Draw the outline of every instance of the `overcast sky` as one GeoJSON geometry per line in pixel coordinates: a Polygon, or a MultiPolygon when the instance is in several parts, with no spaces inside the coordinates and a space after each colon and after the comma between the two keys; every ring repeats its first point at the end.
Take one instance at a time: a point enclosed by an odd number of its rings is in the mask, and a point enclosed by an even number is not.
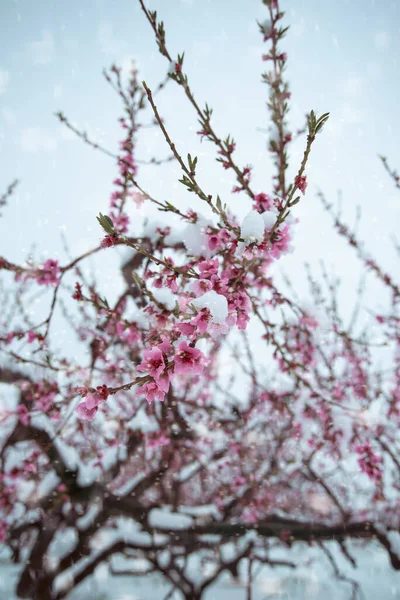
{"type": "MultiPolygon", "coordinates": [[[[74,122],[111,150],[115,150],[120,136],[117,119],[121,112],[118,98],[101,75],[102,68],[114,62],[126,68],[131,58],[136,59],[141,75],[152,89],[165,76],[168,65],[158,52],[150,28],[136,0],[94,0],[61,2],[46,0],[5,0],[0,3],[2,50],[0,61],[0,187],[1,191],[16,177],[22,180],[17,194],[1,220],[0,253],[21,262],[35,241],[38,258],[57,257],[65,264],[60,235],[63,229],[74,255],[98,243],[101,234],[94,215],[106,211],[116,171],[112,159],[95,152],[61,128],[53,113],[60,109],[74,122]]],[[[282,47],[288,54],[292,104],[291,123],[294,130],[303,125],[306,111],[331,112],[329,124],[316,141],[308,171],[309,191],[295,211],[300,220],[297,226],[294,254],[280,264],[304,294],[304,272],[299,267],[305,261],[326,260],[344,280],[344,302],[352,297],[357,271],[356,261],[340,239],[330,233],[330,221],[321,209],[315,192],[321,188],[333,202],[341,188],[345,213],[352,224],[357,204],[362,206],[363,219],[360,230],[369,247],[392,272],[398,268],[390,236],[396,234],[400,217],[400,199],[377,158],[377,152],[387,155],[393,166],[400,168],[398,102],[399,95],[400,9],[399,1],[347,0],[326,3],[319,0],[282,0],[281,7],[286,11],[285,24],[292,26],[282,47]]],[[[267,127],[266,88],[260,83],[264,46],[255,21],[268,15],[260,0],[153,0],[147,4],[164,19],[171,53],[185,52],[185,70],[198,101],[214,108],[214,126],[220,136],[235,135],[239,164],[254,164],[253,188],[269,193],[273,172],[264,134],[256,129],[267,127]]],[[[231,195],[232,180],[213,160],[212,146],[198,140],[196,116],[177,86],[171,81],[157,103],[180,152],[198,154],[200,180],[209,193],[218,194],[242,217],[250,207],[245,195],[231,195]]],[[[180,171],[170,165],[160,168],[142,167],[139,179],[145,188],[157,198],[185,204],[194,202],[177,181],[180,171]]],[[[169,154],[163,136],[145,129],[138,143],[138,159],[169,154]]],[[[120,259],[116,250],[101,254],[102,271],[112,278],[120,259]]],[[[291,173],[296,172],[305,142],[300,139],[291,152],[291,173]]],[[[133,205],[130,210],[135,222],[141,219],[133,205]]],[[[192,207],[202,211],[200,203],[192,207]]]]}

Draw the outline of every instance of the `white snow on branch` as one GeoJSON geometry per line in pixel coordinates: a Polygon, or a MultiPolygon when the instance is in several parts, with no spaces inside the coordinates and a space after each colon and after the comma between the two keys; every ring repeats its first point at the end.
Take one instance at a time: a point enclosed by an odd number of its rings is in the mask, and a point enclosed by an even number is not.
{"type": "Polygon", "coordinates": [[[399,559],[400,557],[400,534],[396,531],[390,531],[387,533],[387,537],[389,541],[391,548],[392,552],[396,554],[399,559]]]}
{"type": "Polygon", "coordinates": [[[196,223],[191,223],[186,226],[182,233],[183,238],[182,238],[188,253],[194,256],[203,256],[208,259],[211,256],[211,252],[208,246],[208,240],[206,232],[208,227],[213,226],[213,223],[209,220],[200,215],[196,223]]]}
{"type": "Polygon", "coordinates": [[[277,220],[277,215],[275,212],[271,211],[266,211],[261,214],[261,216],[264,222],[264,228],[270,231],[275,224],[277,220]]]}
{"type": "Polygon", "coordinates": [[[165,287],[166,288],[152,288],[151,292],[156,300],[161,304],[168,310],[173,311],[176,305],[176,298],[170,289],[165,287]]]}
{"type": "Polygon", "coordinates": [[[265,229],[263,217],[256,211],[252,210],[247,214],[242,223],[241,230],[241,237],[247,242],[261,242],[264,237],[264,229],[265,229]]]}
{"type": "Polygon", "coordinates": [[[175,530],[186,529],[192,525],[193,521],[191,517],[183,514],[173,513],[167,510],[163,509],[153,509],[149,514],[148,521],[150,526],[156,528],[164,530],[175,530]]]}
{"type": "Polygon", "coordinates": [[[200,309],[207,308],[211,312],[212,318],[215,323],[220,323],[224,322],[228,315],[228,304],[225,296],[219,294],[212,289],[201,296],[195,299],[191,302],[197,310],[202,310],[200,309]]]}

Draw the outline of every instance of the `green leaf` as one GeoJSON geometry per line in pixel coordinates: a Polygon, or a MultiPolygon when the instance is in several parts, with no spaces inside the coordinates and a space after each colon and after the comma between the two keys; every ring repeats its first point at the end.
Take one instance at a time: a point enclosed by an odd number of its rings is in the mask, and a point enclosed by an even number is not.
{"type": "Polygon", "coordinates": [[[111,234],[111,235],[115,233],[114,226],[113,222],[110,217],[101,213],[98,214],[100,215],[96,217],[99,223],[106,232],[106,233],[111,234]]]}
{"type": "Polygon", "coordinates": [[[316,124],[315,131],[315,133],[318,133],[322,128],[329,118],[329,113],[325,113],[319,118],[316,124]]]}

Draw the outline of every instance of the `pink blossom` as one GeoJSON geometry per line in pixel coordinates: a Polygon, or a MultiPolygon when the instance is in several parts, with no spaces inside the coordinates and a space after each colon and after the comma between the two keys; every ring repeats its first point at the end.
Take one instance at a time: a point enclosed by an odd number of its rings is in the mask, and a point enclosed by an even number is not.
{"type": "Polygon", "coordinates": [[[165,393],[167,393],[169,389],[170,385],[169,374],[165,372],[161,374],[161,375],[157,380],[157,384],[160,389],[165,393]]]}
{"type": "Polygon", "coordinates": [[[197,266],[198,266],[201,276],[202,279],[206,279],[211,277],[212,276],[217,274],[219,265],[219,262],[217,258],[213,259],[211,259],[199,262],[197,266]]]}
{"type": "Polygon", "coordinates": [[[216,323],[210,322],[207,331],[212,338],[215,339],[222,335],[226,335],[229,331],[229,326],[227,322],[221,323],[216,323]]]}
{"type": "Polygon", "coordinates": [[[91,421],[94,417],[98,410],[99,405],[104,402],[107,398],[109,394],[107,387],[104,385],[98,386],[94,392],[90,391],[87,393],[85,393],[84,401],[77,406],[76,411],[81,418],[87,420],[91,421]]]}
{"type": "Polygon", "coordinates": [[[161,339],[162,341],[157,347],[165,354],[169,354],[172,352],[173,348],[166,335],[161,335],[161,339]]]}
{"type": "Polygon", "coordinates": [[[91,410],[99,405],[102,401],[102,399],[95,394],[91,393],[90,393],[86,395],[85,399],[85,403],[88,410],[91,410]]]}
{"type": "Polygon", "coordinates": [[[290,232],[290,228],[289,224],[284,224],[275,231],[274,233],[271,250],[270,251],[271,256],[276,259],[279,259],[283,254],[288,252],[291,239],[290,232]]]}
{"type": "Polygon", "coordinates": [[[6,336],[6,343],[9,344],[13,341],[14,337],[16,337],[17,333],[15,332],[8,332],[6,336]]]}
{"type": "Polygon", "coordinates": [[[250,318],[248,314],[243,311],[237,311],[237,319],[236,323],[239,330],[245,330],[247,327],[248,322],[250,318]]]}
{"type": "Polygon", "coordinates": [[[153,402],[156,399],[163,401],[165,396],[165,394],[159,386],[155,381],[149,381],[139,388],[138,394],[145,395],[147,400],[149,404],[153,402]]]}
{"type": "Polygon", "coordinates": [[[132,155],[129,153],[124,155],[119,158],[120,172],[123,177],[127,177],[126,176],[131,173],[134,177],[136,175],[137,171],[137,167],[135,163],[134,164],[134,159],[132,155]]]}
{"type": "Polygon", "coordinates": [[[143,361],[138,365],[137,370],[143,372],[148,371],[151,376],[157,381],[161,374],[165,368],[165,364],[162,351],[157,347],[153,349],[146,349],[143,354],[143,361]]]}
{"type": "Polygon", "coordinates": [[[207,232],[207,242],[209,250],[213,252],[220,250],[222,247],[222,242],[220,234],[220,232],[216,232],[212,231],[211,232],[207,232]]]}
{"type": "Polygon", "coordinates": [[[72,298],[78,301],[83,300],[82,287],[77,281],[75,284],[75,291],[72,296],[72,298]]]}
{"type": "Polygon", "coordinates": [[[37,472],[37,468],[35,464],[28,462],[24,464],[23,471],[26,473],[35,473],[37,472]]]}
{"type": "Polygon", "coordinates": [[[94,417],[98,410],[98,406],[94,406],[93,408],[89,409],[84,401],[76,407],[76,411],[81,419],[85,420],[92,421],[94,417]]]}
{"type": "Polygon", "coordinates": [[[6,541],[7,537],[7,532],[8,528],[7,524],[5,520],[1,520],[0,523],[0,543],[4,543],[6,541]]]}
{"type": "Polygon", "coordinates": [[[382,457],[376,454],[372,448],[369,442],[358,444],[355,448],[356,452],[361,455],[358,461],[360,467],[363,472],[371,479],[376,483],[380,483],[382,476],[382,457]]]}
{"type": "Polygon", "coordinates": [[[125,331],[125,339],[129,345],[137,343],[140,339],[140,335],[139,332],[135,326],[136,325],[130,325],[125,331]]]}
{"type": "Polygon", "coordinates": [[[149,436],[146,441],[147,447],[150,449],[156,449],[156,448],[168,445],[170,442],[169,438],[163,433],[158,431],[156,435],[153,435],[155,434],[149,436]]]}
{"type": "Polygon", "coordinates": [[[318,322],[314,317],[310,316],[304,316],[299,319],[299,322],[309,328],[314,329],[318,327],[318,322]]]}
{"type": "Polygon", "coordinates": [[[22,425],[26,426],[29,425],[30,419],[30,417],[28,409],[25,405],[21,404],[19,404],[16,410],[16,412],[22,425]]]}
{"type": "Polygon", "coordinates": [[[111,200],[110,205],[112,208],[116,208],[117,206],[118,200],[121,200],[121,192],[119,191],[114,191],[111,196],[111,200]]]}
{"type": "Polygon", "coordinates": [[[123,323],[124,322],[118,321],[115,326],[115,329],[116,335],[121,338],[125,330],[125,324],[123,323]]]}
{"type": "Polygon", "coordinates": [[[195,326],[188,322],[184,323],[179,323],[178,322],[177,327],[182,334],[190,338],[195,335],[196,330],[196,326],[195,326]]]}
{"type": "Polygon", "coordinates": [[[45,413],[49,411],[53,404],[52,399],[46,396],[42,396],[37,399],[37,400],[35,404],[35,408],[45,413]]]}
{"type": "Polygon", "coordinates": [[[178,298],[178,306],[181,313],[185,312],[187,308],[187,306],[192,300],[192,298],[187,296],[181,295],[178,298]]]}
{"type": "Polygon", "coordinates": [[[255,195],[254,198],[254,208],[257,212],[262,213],[266,211],[270,211],[273,206],[273,202],[272,198],[263,192],[260,193],[255,195]]]}
{"type": "Polygon", "coordinates": [[[222,229],[217,232],[211,230],[207,232],[207,236],[208,246],[210,250],[214,252],[226,247],[229,242],[233,242],[230,234],[226,229],[222,229]]]}
{"type": "Polygon", "coordinates": [[[135,203],[138,208],[140,208],[145,201],[146,200],[146,196],[140,192],[136,191],[132,191],[131,194],[132,199],[135,203]]]}
{"type": "Polygon", "coordinates": [[[307,186],[307,180],[306,176],[296,176],[295,179],[295,183],[296,187],[303,193],[304,196],[307,186]]]}
{"type": "Polygon", "coordinates": [[[27,341],[29,344],[34,342],[36,340],[37,336],[35,332],[31,330],[27,334],[27,341]]]}
{"type": "Polygon", "coordinates": [[[204,279],[197,279],[192,285],[192,290],[196,297],[198,297],[202,295],[206,292],[212,289],[212,283],[210,280],[204,279]]]}
{"type": "Polygon", "coordinates": [[[256,247],[252,246],[248,246],[243,249],[242,254],[243,258],[247,259],[245,260],[250,260],[254,257],[257,256],[257,251],[256,247]]]}
{"type": "Polygon", "coordinates": [[[209,309],[205,308],[200,310],[196,317],[190,321],[190,324],[197,328],[200,334],[204,334],[207,330],[207,329],[212,317],[209,309]]]}
{"type": "Polygon", "coordinates": [[[105,249],[106,248],[112,247],[116,244],[117,240],[117,236],[109,234],[107,234],[102,240],[100,246],[101,244],[101,248],[105,249]]]}
{"type": "Polygon", "coordinates": [[[188,345],[186,341],[181,341],[178,346],[178,350],[175,355],[174,370],[175,374],[200,374],[203,370],[208,361],[201,351],[188,345]]]}
{"type": "Polygon", "coordinates": [[[38,283],[44,285],[57,286],[59,282],[60,273],[60,269],[58,265],[58,261],[51,259],[47,259],[40,270],[37,272],[35,278],[38,283]]]}
{"type": "Polygon", "coordinates": [[[170,63],[169,69],[169,73],[172,74],[180,73],[182,71],[182,67],[178,62],[172,61],[170,63]]]}
{"type": "Polygon", "coordinates": [[[118,215],[112,215],[112,218],[115,228],[119,230],[122,233],[126,233],[128,230],[129,221],[130,221],[129,217],[125,214],[122,213],[118,215]]]}

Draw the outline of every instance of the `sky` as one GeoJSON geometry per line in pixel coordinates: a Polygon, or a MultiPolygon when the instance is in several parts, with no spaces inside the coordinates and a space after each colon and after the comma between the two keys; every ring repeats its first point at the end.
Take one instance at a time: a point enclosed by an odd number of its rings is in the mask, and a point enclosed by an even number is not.
{"type": "MultiPolygon", "coordinates": [[[[0,18],[3,47],[0,60],[0,191],[15,178],[21,179],[17,192],[0,221],[0,254],[21,263],[34,246],[38,260],[54,257],[66,262],[61,235],[65,235],[73,256],[94,246],[102,238],[95,217],[99,211],[106,212],[116,171],[113,160],[87,147],[59,124],[53,113],[61,109],[72,122],[113,152],[121,136],[117,120],[122,111],[118,98],[102,77],[102,69],[115,62],[126,70],[133,58],[151,90],[164,78],[169,65],[160,54],[138,1],[75,0],[65,3],[52,1],[6,0],[0,3],[0,18]]],[[[307,111],[331,112],[330,121],[315,143],[307,172],[310,188],[293,214],[298,218],[293,254],[278,263],[276,270],[287,274],[302,297],[307,291],[303,262],[310,262],[316,270],[321,259],[343,282],[343,311],[350,307],[360,268],[345,243],[332,233],[331,221],[321,208],[316,192],[321,189],[333,203],[341,190],[344,216],[352,225],[358,204],[363,212],[360,234],[387,270],[395,271],[397,264],[391,238],[400,222],[400,199],[376,155],[385,154],[393,166],[400,168],[398,145],[400,129],[398,117],[400,37],[400,3],[396,1],[353,0],[332,2],[281,0],[289,30],[281,48],[288,53],[288,76],[292,93],[291,127],[295,130],[302,126],[307,111]]],[[[254,166],[253,188],[270,193],[273,170],[263,127],[268,127],[267,89],[261,82],[263,44],[256,21],[266,19],[267,11],[260,0],[153,0],[147,3],[165,22],[168,46],[173,55],[185,51],[185,71],[198,102],[213,107],[214,128],[220,136],[233,135],[237,142],[237,161],[254,166]]],[[[218,194],[241,219],[251,207],[245,196],[230,194],[234,182],[216,162],[212,146],[198,141],[196,114],[173,81],[157,99],[158,107],[180,152],[199,156],[199,180],[210,193],[218,194]]],[[[180,173],[172,164],[161,167],[142,166],[138,180],[153,196],[202,211],[203,207],[177,183],[180,173]]],[[[155,130],[144,129],[137,142],[137,159],[168,156],[165,139],[155,130]]],[[[92,267],[108,288],[113,288],[121,258],[119,250],[105,252],[92,267]]],[[[294,175],[300,162],[305,142],[302,138],[292,147],[289,172],[294,175]]],[[[133,229],[154,209],[145,206],[144,213],[131,206],[133,229]]],[[[382,291],[371,282],[370,302],[380,304],[382,291]]]]}
{"type": "MultiPolygon", "coordinates": [[[[105,81],[101,70],[115,62],[126,70],[134,58],[142,76],[152,90],[164,78],[169,66],[158,52],[151,30],[136,0],[78,0],[60,1],[0,0],[0,27],[2,46],[0,57],[0,193],[16,178],[21,180],[16,193],[0,219],[0,256],[22,263],[32,249],[40,262],[51,256],[67,263],[61,235],[65,236],[73,256],[96,246],[102,236],[95,215],[106,212],[117,171],[112,159],[90,149],[59,124],[53,113],[62,110],[72,123],[113,152],[117,150],[121,133],[117,121],[122,109],[118,98],[105,81]]],[[[349,248],[332,231],[331,221],[320,206],[316,191],[322,190],[333,203],[341,191],[344,217],[353,224],[357,206],[361,207],[360,235],[369,249],[396,278],[398,263],[392,245],[392,234],[399,240],[400,197],[376,156],[384,153],[394,167],[400,169],[398,108],[400,87],[400,1],[384,0],[280,0],[281,8],[286,12],[284,23],[291,26],[281,48],[288,53],[288,77],[292,94],[290,124],[293,131],[304,125],[304,115],[312,108],[318,113],[330,111],[330,121],[315,142],[307,172],[310,187],[293,213],[298,219],[293,254],[276,263],[277,276],[285,272],[302,298],[308,293],[303,262],[309,262],[317,273],[320,259],[342,280],[341,310],[350,315],[361,269],[349,248]]],[[[168,45],[173,56],[185,51],[184,71],[201,106],[206,102],[213,108],[214,128],[222,138],[230,133],[236,138],[238,164],[254,166],[253,189],[270,193],[273,169],[263,129],[268,126],[267,91],[260,78],[265,64],[260,60],[265,48],[255,20],[264,20],[268,13],[260,0],[152,0],[146,4],[165,21],[168,45]]],[[[202,187],[221,197],[241,219],[251,208],[246,196],[230,194],[234,181],[216,162],[212,146],[199,142],[196,116],[174,81],[157,98],[158,108],[179,151],[199,156],[198,173],[202,187]]],[[[170,164],[160,167],[141,166],[138,179],[144,189],[157,198],[202,211],[202,206],[178,184],[179,168],[170,164]]],[[[118,292],[121,251],[114,248],[89,262],[106,295],[118,292]]],[[[169,150],[158,130],[144,129],[137,142],[137,158],[165,157],[169,150]]],[[[386,303],[382,288],[371,280],[365,303],[378,309],[386,303]]],[[[290,175],[296,174],[306,140],[300,138],[291,149],[290,175]]],[[[137,228],[147,214],[157,214],[145,204],[143,213],[131,205],[132,228],[137,228]]]]}

